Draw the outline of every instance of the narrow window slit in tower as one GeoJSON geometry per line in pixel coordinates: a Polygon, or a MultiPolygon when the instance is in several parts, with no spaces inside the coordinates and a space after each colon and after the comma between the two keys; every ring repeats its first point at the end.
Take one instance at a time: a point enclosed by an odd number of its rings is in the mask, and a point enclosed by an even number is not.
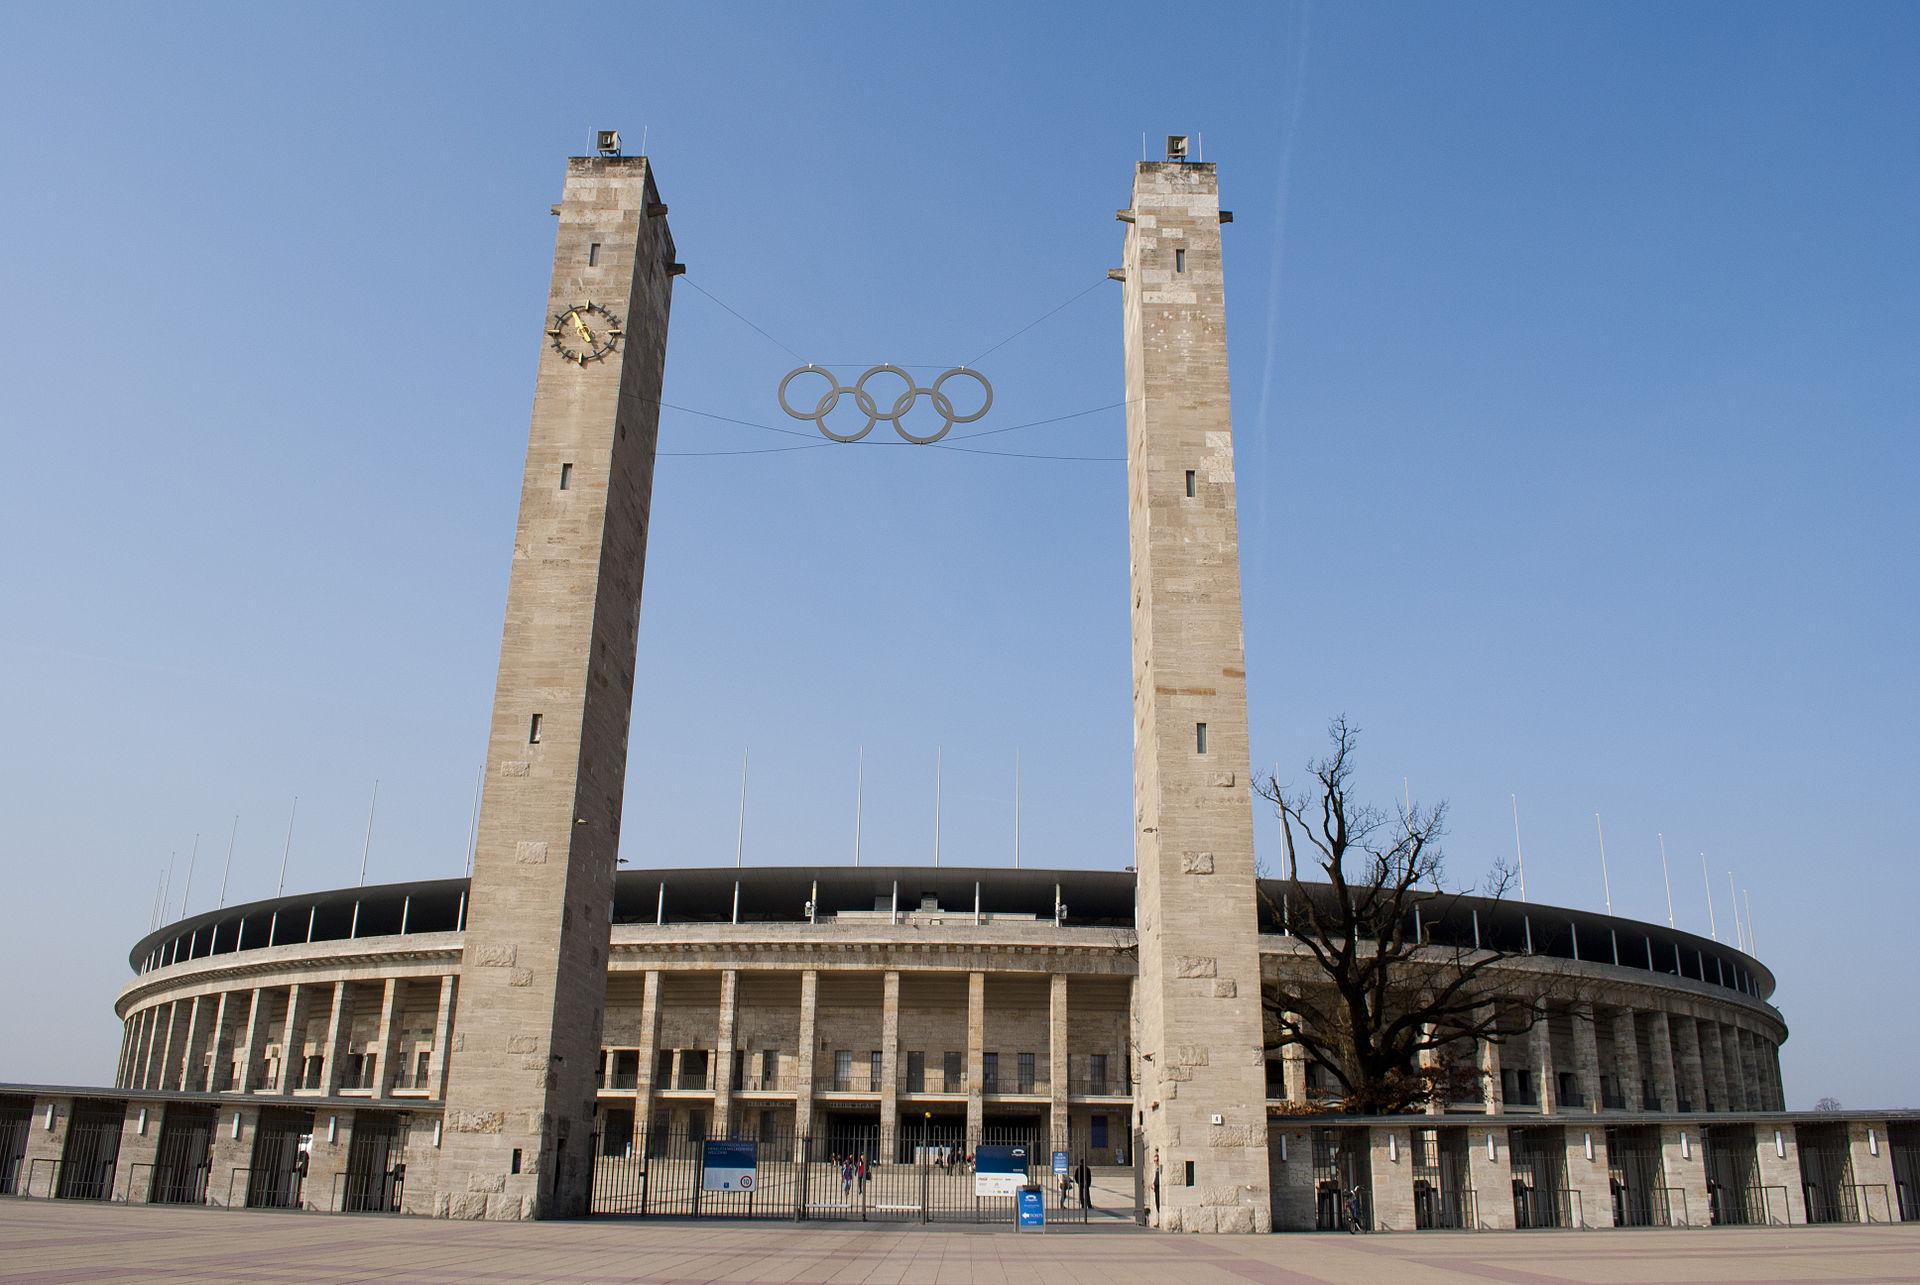
{"type": "Polygon", "coordinates": [[[570,489],[570,478],[573,465],[569,462],[563,462],[560,468],[559,489],[564,491],[570,489]]]}
{"type": "Polygon", "coordinates": [[[531,716],[529,736],[529,744],[539,744],[542,737],[542,714],[535,713],[531,716]]]}
{"type": "Polygon", "coordinates": [[[1186,250],[1183,248],[1176,248],[1174,252],[1175,266],[1176,273],[1184,273],[1186,266],[1186,250]]]}
{"type": "Polygon", "coordinates": [[[600,252],[600,243],[590,243],[588,254],[588,266],[597,266],[600,252]]]}
{"type": "Polygon", "coordinates": [[[1203,754],[1207,753],[1207,724],[1203,722],[1197,722],[1195,728],[1196,753],[1203,754]]]}
{"type": "Polygon", "coordinates": [[[1194,470],[1187,470],[1185,473],[1185,493],[1188,498],[1193,498],[1196,494],[1196,474],[1194,470]]]}

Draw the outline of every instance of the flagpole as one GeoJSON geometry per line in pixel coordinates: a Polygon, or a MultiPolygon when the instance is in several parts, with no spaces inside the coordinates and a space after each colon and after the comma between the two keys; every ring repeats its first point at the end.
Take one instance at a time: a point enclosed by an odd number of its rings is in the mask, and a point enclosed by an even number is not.
{"type": "Polygon", "coordinates": [[[184,918],[191,889],[191,881],[197,854],[197,850],[201,836],[196,832],[190,854],[190,859],[183,884],[183,892],[180,907],[180,917],[184,918]]]}
{"type": "Polygon", "coordinates": [[[1611,917],[1613,913],[1610,888],[1610,882],[1604,845],[1604,832],[1602,827],[1600,814],[1595,812],[1596,830],[1598,836],[1600,859],[1603,877],[1603,887],[1605,895],[1606,913],[1611,917]]]}
{"type": "Polygon", "coordinates": [[[1664,833],[1658,833],[1663,873],[1663,883],[1665,888],[1669,917],[1670,928],[1676,927],[1673,901],[1668,860],[1664,844],[1664,833]]]}
{"type": "Polygon", "coordinates": [[[237,836],[237,823],[240,815],[236,814],[230,830],[230,838],[223,870],[218,906],[224,907],[230,873],[231,861],[237,836]]]}
{"type": "Polygon", "coordinates": [[[1745,940],[1744,930],[1740,920],[1738,895],[1733,873],[1729,868],[1727,873],[1729,881],[1730,901],[1732,905],[1735,919],[1736,937],[1736,944],[1738,948],[1744,951],[1748,949],[1745,940]]]}
{"type": "Polygon", "coordinates": [[[855,867],[860,866],[862,830],[862,817],[864,762],[864,746],[858,749],[856,784],[856,823],[853,852],[853,863],[855,867]]]}
{"type": "Polygon", "coordinates": [[[1020,866],[1020,825],[1021,821],[1020,800],[1020,752],[1016,750],[1014,781],[1014,833],[1013,864],[1017,870],[1020,866]]]}
{"type": "Polygon", "coordinates": [[[359,886],[364,886],[370,851],[371,835],[373,831],[375,812],[377,806],[378,780],[374,779],[368,819],[363,844],[363,854],[359,878],[359,886]]]}
{"type": "Polygon", "coordinates": [[[936,754],[936,800],[933,854],[933,864],[936,869],[940,866],[941,814],[942,791],[941,786],[943,750],[937,747],[936,754]]]}
{"type": "Polygon", "coordinates": [[[1527,902],[1524,868],[1524,858],[1521,842],[1520,828],[1517,811],[1517,796],[1509,794],[1512,803],[1516,850],[1521,902],[1527,902]]]}
{"type": "Polygon", "coordinates": [[[1752,918],[1750,889],[1746,889],[1745,896],[1747,923],[1747,932],[1750,952],[1757,948],[1752,925],[1752,918]]]}
{"type": "Polygon", "coordinates": [[[276,891],[276,897],[283,894],[286,875],[295,820],[297,813],[297,796],[295,796],[290,811],[289,821],[283,853],[283,859],[276,891]]]}
{"type": "Polygon", "coordinates": [[[744,836],[744,822],[746,810],[750,746],[743,748],[743,756],[736,847],[736,869],[743,865],[744,836]]]}
{"type": "Polygon", "coordinates": [[[1707,860],[1703,851],[1701,857],[1702,870],[1710,921],[1710,936],[1717,942],[1717,923],[1714,908],[1710,876],[1708,870],[1707,860]]]}

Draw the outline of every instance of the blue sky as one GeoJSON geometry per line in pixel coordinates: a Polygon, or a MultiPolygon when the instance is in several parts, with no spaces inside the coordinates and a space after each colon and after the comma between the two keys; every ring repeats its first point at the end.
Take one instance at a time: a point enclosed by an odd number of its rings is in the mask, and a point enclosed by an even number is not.
{"type": "MultiPolygon", "coordinates": [[[[9,916],[1,960],[0,1078],[95,1082],[111,1074],[125,947],[146,929],[160,870],[202,837],[188,908],[212,904],[232,816],[240,814],[229,900],[271,894],[293,795],[292,888],[351,883],[377,777],[372,880],[459,874],[485,731],[562,164],[602,126],[647,139],[690,279],[815,361],[961,363],[1104,277],[1142,134],[1201,133],[1232,210],[1226,257],[1255,760],[1296,774],[1340,712],[1363,727],[1367,784],[1453,805],[1452,870],[1464,882],[1510,851],[1517,795],[1535,900],[1600,906],[1594,813],[1603,815],[1617,911],[1665,918],[1656,834],[1666,834],[1681,926],[1704,930],[1703,851],[1726,932],[1726,870],[1750,889],[1760,954],[1779,973],[1790,1103],[1912,1104],[1920,1036],[1884,1020],[1910,1006],[1920,696],[1914,665],[1920,206],[1920,14],[1908,6],[1101,6],[12,7],[0,19],[0,540],[0,687],[15,732],[0,741],[9,916]]],[[[895,448],[663,458],[656,486],[623,844],[635,865],[730,861],[742,747],[753,747],[746,860],[820,864],[850,857],[855,755],[866,749],[865,858],[931,860],[935,750],[944,754],[943,859],[1009,861],[1014,755],[1021,755],[1024,860],[1117,869],[1131,859],[1124,467],[895,448]]],[[[996,428],[1120,401],[1118,288],[1099,287],[989,357],[996,428]]],[[[676,292],[666,402],[776,424],[773,389],[793,359],[693,290],[676,292]]],[[[1122,418],[1113,409],[993,439],[1009,452],[1118,457],[1122,418]]],[[[744,450],[787,440],[669,410],[662,451],[744,450]]]]}

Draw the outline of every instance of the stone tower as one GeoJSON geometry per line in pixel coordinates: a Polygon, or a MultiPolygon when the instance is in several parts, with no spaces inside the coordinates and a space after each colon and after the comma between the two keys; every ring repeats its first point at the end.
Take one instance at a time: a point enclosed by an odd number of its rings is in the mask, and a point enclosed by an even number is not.
{"type": "Polygon", "coordinates": [[[1159,1160],[1163,1228],[1190,1231],[1265,1231],[1271,1228],[1250,767],[1217,177],[1213,165],[1169,161],[1137,166],[1124,248],[1124,342],[1127,409],[1139,969],[1137,1037],[1141,1063],[1136,1099],[1146,1164],[1159,1160]]]}
{"type": "Polygon", "coordinates": [[[576,1215],[585,1211],[619,826],[672,277],[679,271],[667,222],[646,158],[571,158],[560,205],[550,293],[539,326],[540,356],[492,719],[450,1059],[437,1213],[459,1217],[520,1218],[576,1215]]]}

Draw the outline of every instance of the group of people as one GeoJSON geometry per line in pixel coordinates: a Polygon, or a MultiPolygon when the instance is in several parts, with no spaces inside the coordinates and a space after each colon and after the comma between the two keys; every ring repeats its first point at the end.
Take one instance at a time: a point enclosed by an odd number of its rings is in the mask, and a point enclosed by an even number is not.
{"type": "Polygon", "coordinates": [[[1069,1173],[1063,1173],[1059,1175],[1061,1207],[1065,1208],[1070,1204],[1073,1190],[1077,1188],[1081,1208],[1090,1208],[1091,1170],[1084,1156],[1069,1173]]]}
{"type": "Polygon", "coordinates": [[[856,1183],[864,1193],[869,1178],[868,1157],[863,1153],[850,1153],[832,1157],[832,1163],[837,1166],[840,1172],[843,1194],[850,1196],[856,1183]]]}

